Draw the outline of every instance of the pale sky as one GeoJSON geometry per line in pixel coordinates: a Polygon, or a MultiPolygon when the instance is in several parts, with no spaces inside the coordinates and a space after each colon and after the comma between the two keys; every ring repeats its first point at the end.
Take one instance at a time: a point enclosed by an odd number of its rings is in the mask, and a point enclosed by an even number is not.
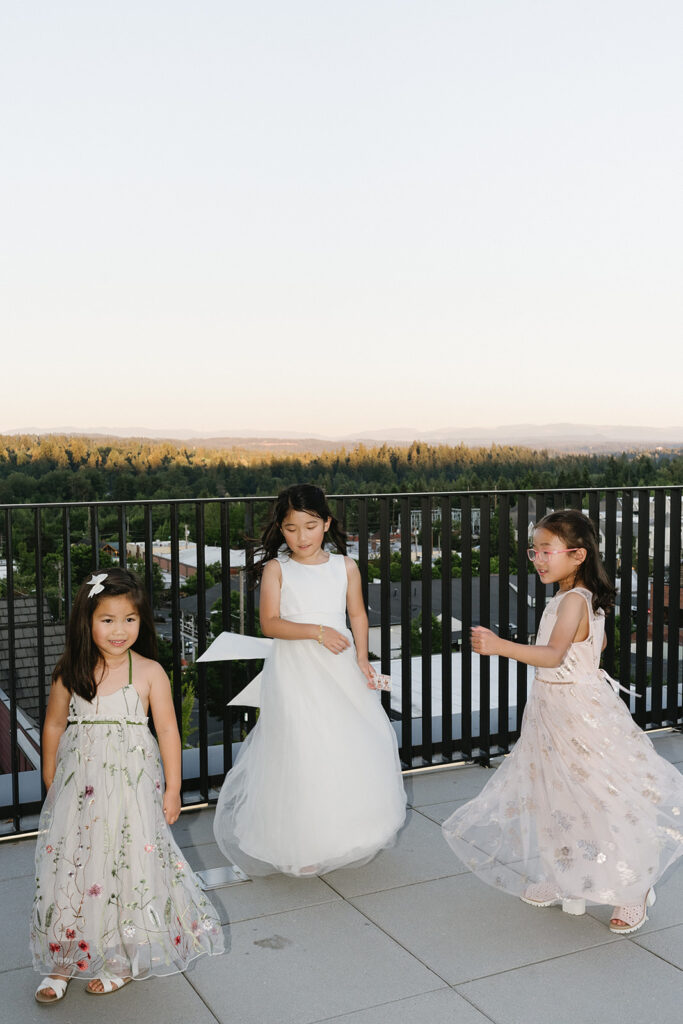
{"type": "Polygon", "coordinates": [[[683,6],[679,0],[245,0],[117,0],[5,0],[0,7],[0,325],[2,334],[0,427],[178,427],[215,433],[254,429],[332,435],[406,425],[426,430],[526,422],[681,425],[683,277],[683,6]]]}

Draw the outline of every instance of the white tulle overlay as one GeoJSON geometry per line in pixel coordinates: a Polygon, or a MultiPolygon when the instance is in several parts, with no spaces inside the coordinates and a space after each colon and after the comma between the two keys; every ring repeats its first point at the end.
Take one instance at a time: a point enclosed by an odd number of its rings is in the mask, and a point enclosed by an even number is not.
{"type": "MultiPolygon", "coordinates": [[[[260,715],[223,784],[217,805],[214,828],[216,839],[225,856],[252,876],[281,872],[297,876],[320,874],[342,866],[364,863],[393,841],[405,818],[405,798],[395,735],[375,691],[369,689],[356,661],[354,645],[336,656],[314,640],[275,640],[262,674],[260,715]]],[[[281,617],[296,621],[320,623],[342,631],[352,639],[345,623],[346,571],[343,556],[330,555],[327,563],[309,566],[282,557],[281,617]]]]}
{"type": "Polygon", "coordinates": [[[182,972],[198,955],[223,953],[223,933],[216,913],[171,835],[162,810],[163,776],[158,746],[150,732],[135,688],[130,684],[91,703],[73,695],[68,726],[60,741],[55,777],[41,812],[36,857],[36,889],[31,922],[31,944],[34,968],[42,973],[90,978],[105,975],[121,978],[139,978],[182,972]]]}
{"type": "MultiPolygon", "coordinates": [[[[589,592],[576,587],[587,601],[592,632],[585,642],[572,644],[563,665],[557,670],[539,670],[525,710],[520,739],[480,795],[457,810],[443,825],[444,836],[460,859],[485,882],[520,897],[531,883],[549,883],[559,898],[582,898],[597,904],[619,905],[642,901],[647,890],[683,852],[683,776],[656,751],[598,667],[604,630],[604,614],[593,615],[589,592]]],[[[563,594],[558,592],[544,611],[537,640],[539,646],[548,642],[563,594]]]]}

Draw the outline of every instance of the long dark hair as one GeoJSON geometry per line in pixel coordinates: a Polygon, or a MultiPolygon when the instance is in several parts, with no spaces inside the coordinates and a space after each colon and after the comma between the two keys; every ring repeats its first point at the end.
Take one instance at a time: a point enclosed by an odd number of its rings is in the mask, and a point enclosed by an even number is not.
{"type": "Polygon", "coordinates": [[[103,590],[89,598],[92,585],[86,581],[81,584],[74,601],[67,628],[65,649],[52,674],[53,683],[60,677],[65,689],[91,701],[96,694],[95,670],[101,659],[100,653],[92,638],[92,617],[101,600],[111,597],[124,596],[128,597],[140,617],[139,633],[132,649],[145,657],[157,660],[157,641],[152,610],[146,593],[135,573],[117,567],[106,570],[106,576],[101,582],[103,590]]]}
{"type": "Polygon", "coordinates": [[[322,546],[324,547],[327,539],[332,540],[340,554],[346,554],[346,533],[341,523],[333,515],[328,505],[326,497],[322,489],[312,484],[295,484],[281,491],[273,508],[270,521],[263,531],[257,554],[261,556],[255,561],[253,569],[255,581],[259,579],[266,562],[276,557],[283,545],[289,549],[281,528],[283,522],[290,510],[306,512],[323,520],[330,519],[330,525],[323,537],[322,546]]]}
{"type": "Polygon", "coordinates": [[[591,592],[593,608],[596,613],[601,607],[606,614],[614,608],[616,590],[604,567],[600,558],[598,537],[591,520],[580,511],[573,509],[565,509],[549,513],[536,524],[536,528],[544,528],[560,538],[568,548],[584,548],[587,556],[578,567],[575,583],[582,585],[591,592]]]}

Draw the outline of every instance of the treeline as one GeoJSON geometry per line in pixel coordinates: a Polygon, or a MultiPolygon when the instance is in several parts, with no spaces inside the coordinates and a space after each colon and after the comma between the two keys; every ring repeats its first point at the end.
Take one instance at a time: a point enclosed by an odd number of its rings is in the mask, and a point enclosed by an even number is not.
{"type": "Polygon", "coordinates": [[[82,437],[48,436],[0,436],[0,504],[195,498],[274,494],[296,480],[313,480],[331,493],[348,493],[538,489],[553,490],[594,487],[671,485],[683,481],[683,451],[679,449],[617,454],[558,454],[519,447],[495,445],[485,448],[414,443],[408,447],[383,446],[370,448],[360,444],[352,449],[310,454],[276,455],[239,448],[221,449],[135,439],[90,440],[82,437]]]}

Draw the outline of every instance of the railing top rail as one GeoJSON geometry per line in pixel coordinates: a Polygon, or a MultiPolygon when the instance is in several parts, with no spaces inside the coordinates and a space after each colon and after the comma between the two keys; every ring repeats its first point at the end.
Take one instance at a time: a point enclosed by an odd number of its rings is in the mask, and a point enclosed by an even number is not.
{"type": "MultiPolygon", "coordinates": [[[[330,493],[326,496],[330,499],[368,498],[417,499],[429,497],[467,497],[493,495],[528,495],[579,492],[583,494],[614,492],[659,491],[666,492],[683,491],[683,484],[647,485],[631,485],[622,486],[584,487],[575,485],[540,487],[529,489],[498,489],[430,491],[413,491],[330,493]]],[[[161,506],[172,504],[193,504],[238,503],[246,501],[275,501],[278,495],[239,495],[241,496],[191,497],[159,499],[144,498],[78,501],[17,503],[0,504],[0,510],[52,509],[102,507],[133,507],[142,505],[161,506]]]]}

